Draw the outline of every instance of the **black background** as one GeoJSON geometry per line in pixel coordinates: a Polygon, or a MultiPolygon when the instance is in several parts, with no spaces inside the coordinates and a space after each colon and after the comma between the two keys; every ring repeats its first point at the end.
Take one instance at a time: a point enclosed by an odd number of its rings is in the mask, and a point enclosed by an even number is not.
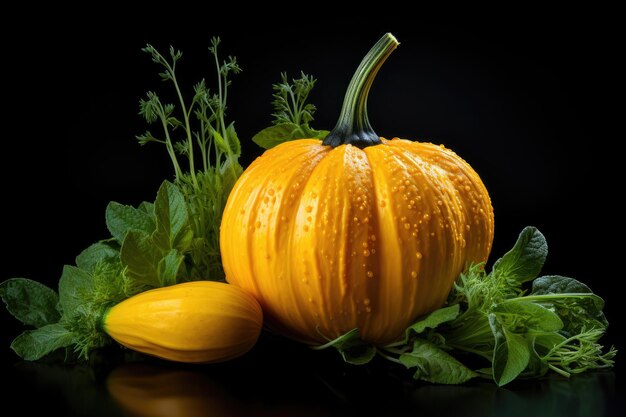
{"type": "MultiPolygon", "coordinates": [[[[244,153],[244,167],[262,152],[249,138],[271,122],[271,85],[283,70],[295,76],[301,69],[319,79],[311,98],[318,108],[313,127],[332,129],[348,82],[365,51],[386,31],[392,31],[402,44],[380,71],[369,99],[370,120],[379,135],[445,144],[465,159],[479,172],[489,191],[495,211],[496,232],[493,253],[497,257],[510,247],[523,226],[535,225],[545,234],[551,249],[543,273],[569,275],[585,282],[608,302],[605,311],[612,325],[604,342],[624,347],[620,286],[624,255],[623,205],[616,201],[623,189],[622,157],[615,147],[624,136],[618,125],[619,109],[617,28],[609,12],[519,11],[459,19],[424,14],[414,19],[385,16],[352,16],[348,18],[300,17],[288,12],[250,24],[187,11],[172,13],[168,18],[134,17],[95,12],[81,19],[5,15],[17,23],[17,29],[2,28],[3,103],[1,151],[3,252],[0,279],[25,276],[55,287],[64,264],[70,264],[83,248],[107,235],[103,212],[109,200],[132,204],[154,199],[159,183],[173,174],[165,149],[156,143],[141,148],[133,138],[147,128],[137,113],[139,99],[148,89],[171,95],[170,85],[159,82],[157,68],[140,49],[149,41],[162,51],[171,44],[184,51],[178,75],[188,94],[194,82],[205,76],[213,86],[214,70],[207,49],[212,35],[222,36],[222,55],[236,55],[244,71],[234,78],[229,94],[228,120],[235,120],[244,153]]],[[[7,346],[20,329],[3,310],[0,350],[10,363],[15,358],[7,346]]]]}

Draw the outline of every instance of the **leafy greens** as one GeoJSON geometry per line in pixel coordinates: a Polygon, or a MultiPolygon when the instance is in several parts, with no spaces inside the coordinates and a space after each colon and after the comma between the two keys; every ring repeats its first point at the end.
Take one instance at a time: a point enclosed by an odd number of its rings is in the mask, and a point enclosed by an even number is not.
{"type": "Polygon", "coordinates": [[[450,294],[447,305],[427,315],[408,327],[402,340],[383,347],[373,347],[360,340],[356,328],[335,340],[351,335],[350,344],[330,342],[320,348],[334,346],[348,363],[362,364],[374,359],[373,348],[379,356],[413,369],[415,379],[446,384],[458,384],[478,376],[491,377],[500,387],[518,378],[533,378],[540,377],[551,371],[567,377],[584,371],[611,367],[617,351],[612,347],[604,353],[599,340],[605,333],[608,323],[602,311],[605,302],[584,284],[572,278],[557,276],[544,276],[537,278],[547,256],[547,245],[544,237],[535,227],[527,227],[521,233],[514,247],[495,263],[488,275],[482,265],[474,265],[461,275],[450,294]],[[463,363],[475,363],[476,359],[485,363],[487,367],[473,370],[463,363]],[[532,280],[532,290],[528,295],[522,286],[532,280]]]}
{"type": "Polygon", "coordinates": [[[174,181],[163,181],[154,202],[143,202],[137,208],[111,201],[106,210],[105,219],[111,238],[93,244],[77,256],[75,266],[65,265],[57,292],[35,281],[22,278],[10,279],[0,284],[0,295],[10,313],[32,329],[24,332],[13,341],[11,348],[25,360],[37,360],[58,349],[66,348],[66,359],[87,358],[90,352],[109,343],[110,339],[102,329],[102,320],[108,308],[135,294],[153,288],[171,285],[184,281],[205,279],[224,280],[219,249],[219,227],[223,210],[229,193],[243,169],[238,162],[241,148],[233,123],[226,123],[226,101],[230,75],[241,71],[234,57],[220,62],[217,49],[221,39],[213,38],[210,49],[217,71],[217,90],[211,93],[204,79],[195,84],[191,101],[185,102],[175,69],[183,53],[170,46],[168,59],[149,44],[143,50],[164,70],[159,74],[163,80],[171,83],[178,101],[177,105],[162,102],[157,93],[149,92],[140,102],[140,114],[149,123],[156,123],[162,127],[162,135],[153,135],[149,130],[136,138],[141,145],[153,142],[164,144],[174,167],[174,181]],[[187,158],[187,168],[182,163],[182,158],[187,158]],[[199,160],[201,169],[195,165],[199,160]]]}

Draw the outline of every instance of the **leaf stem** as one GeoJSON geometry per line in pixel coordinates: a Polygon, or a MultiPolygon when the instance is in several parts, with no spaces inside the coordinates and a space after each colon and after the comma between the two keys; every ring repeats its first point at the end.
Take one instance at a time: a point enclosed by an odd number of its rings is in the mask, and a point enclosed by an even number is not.
{"type": "Polygon", "coordinates": [[[377,349],[376,352],[377,354],[385,359],[398,364],[403,365],[401,361],[400,360],[386,354],[380,349],[377,349]]]}

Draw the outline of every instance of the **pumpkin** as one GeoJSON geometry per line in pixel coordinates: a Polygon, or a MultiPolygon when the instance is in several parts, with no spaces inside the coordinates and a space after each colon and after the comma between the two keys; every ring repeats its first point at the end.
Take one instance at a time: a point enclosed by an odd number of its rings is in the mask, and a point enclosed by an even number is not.
{"type": "Polygon", "coordinates": [[[256,342],[261,331],[263,318],[261,309],[255,298],[239,288],[225,283],[204,281],[196,281],[147,291],[129,298],[111,308],[104,316],[103,328],[114,340],[133,350],[173,361],[195,363],[209,363],[225,361],[242,355],[251,349],[256,342]]]}
{"type": "Polygon", "coordinates": [[[366,110],[367,94],[378,69],[399,43],[388,33],[368,53],[357,70],[348,88],[338,124],[323,141],[308,139],[289,141],[267,151],[253,162],[236,183],[229,197],[222,219],[220,240],[222,259],[228,282],[253,294],[262,305],[269,328],[308,345],[325,343],[355,328],[359,329],[361,339],[375,345],[383,345],[399,339],[406,328],[418,317],[441,307],[458,275],[472,263],[484,262],[490,251],[494,232],[493,211],[488,193],[477,173],[458,155],[443,146],[394,138],[390,140],[379,137],[370,126],[366,110]]]}

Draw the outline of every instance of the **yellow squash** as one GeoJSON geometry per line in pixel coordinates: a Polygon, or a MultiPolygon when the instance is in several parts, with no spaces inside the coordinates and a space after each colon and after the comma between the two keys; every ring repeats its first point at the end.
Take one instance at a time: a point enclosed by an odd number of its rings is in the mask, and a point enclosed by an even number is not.
{"type": "Polygon", "coordinates": [[[239,288],[224,283],[204,281],[196,281],[147,291],[132,297],[111,308],[104,317],[103,324],[104,330],[119,343],[131,349],[168,360],[192,363],[208,363],[225,361],[242,355],[251,349],[256,342],[261,331],[263,319],[261,308],[253,297],[239,288]]]}
{"type": "Polygon", "coordinates": [[[235,185],[226,205],[221,226],[221,253],[227,280],[253,294],[262,306],[269,326],[284,335],[309,344],[325,343],[357,327],[363,340],[379,345],[397,340],[408,325],[418,317],[440,307],[444,303],[454,281],[469,264],[485,261],[490,251],[494,231],[493,211],[487,191],[476,172],[459,156],[442,146],[399,139],[386,140],[375,134],[368,121],[366,111],[367,94],[376,72],[398,43],[393,36],[387,33],[374,47],[362,62],[349,87],[338,124],[325,140],[306,139],[286,142],[266,152],[250,165],[235,185]]]}

